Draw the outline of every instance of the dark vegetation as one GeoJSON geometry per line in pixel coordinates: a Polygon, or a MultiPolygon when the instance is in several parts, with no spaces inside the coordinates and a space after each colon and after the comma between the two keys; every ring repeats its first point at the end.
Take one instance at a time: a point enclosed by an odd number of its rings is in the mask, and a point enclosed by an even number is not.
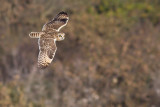
{"type": "Polygon", "coordinates": [[[160,107],[160,26],[160,0],[76,0],[46,0],[0,0],[0,107],[160,107]],[[58,49],[53,62],[46,70],[37,70],[37,58],[38,52],[37,39],[30,39],[28,35],[31,31],[41,31],[43,24],[50,20],[60,11],[65,11],[69,13],[70,19],[68,25],[60,31],[62,31],[67,34],[65,40],[57,43],[58,49]]]}

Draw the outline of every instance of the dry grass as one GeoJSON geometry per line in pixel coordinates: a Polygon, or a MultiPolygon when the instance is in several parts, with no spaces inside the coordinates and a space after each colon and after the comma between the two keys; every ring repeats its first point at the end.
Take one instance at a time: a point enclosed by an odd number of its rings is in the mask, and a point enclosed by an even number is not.
{"type": "Polygon", "coordinates": [[[158,100],[160,97],[160,86],[159,79],[160,75],[159,71],[160,67],[160,49],[159,45],[160,41],[159,10],[160,1],[142,0],[140,3],[138,0],[129,2],[125,1],[122,5],[121,2],[109,2],[109,0],[95,1],[93,0],[87,3],[83,0],[78,2],[74,0],[63,1],[65,0],[55,1],[49,0],[48,2],[35,0],[9,1],[2,0],[0,3],[1,8],[0,11],[0,90],[0,106],[3,107],[107,107],[159,107],[160,105],[160,101],[158,100]],[[70,20],[67,26],[62,31],[66,33],[65,41],[57,42],[58,49],[54,60],[50,67],[44,70],[37,70],[37,59],[38,51],[37,40],[30,39],[28,35],[30,31],[40,31],[42,25],[53,17],[57,13],[62,10],[67,11],[70,15],[70,20]]]}

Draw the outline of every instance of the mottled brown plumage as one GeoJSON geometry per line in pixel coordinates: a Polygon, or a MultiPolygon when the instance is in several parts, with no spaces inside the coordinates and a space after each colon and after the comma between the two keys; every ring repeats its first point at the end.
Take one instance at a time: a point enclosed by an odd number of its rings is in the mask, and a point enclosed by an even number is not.
{"type": "Polygon", "coordinates": [[[44,68],[48,66],[50,64],[54,57],[55,53],[57,49],[55,42],[55,39],[44,38],[40,38],[42,39],[39,39],[38,44],[39,42],[39,49],[40,53],[39,51],[38,61],[38,65],[40,68],[44,68]]]}
{"type": "Polygon", "coordinates": [[[42,29],[42,32],[32,32],[28,35],[32,38],[39,38],[38,42],[39,48],[38,63],[38,67],[42,68],[46,68],[52,61],[55,55],[57,49],[56,45],[56,41],[59,41],[64,40],[64,35],[65,35],[64,33],[60,33],[59,30],[66,25],[69,19],[69,18],[66,12],[60,12],[58,15],[49,22],[44,25],[42,29]]]}
{"type": "Polygon", "coordinates": [[[42,31],[48,31],[51,30],[49,31],[54,30],[59,31],[60,29],[66,25],[69,19],[69,18],[66,12],[61,12],[54,18],[52,18],[54,19],[44,25],[42,29],[42,31]]]}

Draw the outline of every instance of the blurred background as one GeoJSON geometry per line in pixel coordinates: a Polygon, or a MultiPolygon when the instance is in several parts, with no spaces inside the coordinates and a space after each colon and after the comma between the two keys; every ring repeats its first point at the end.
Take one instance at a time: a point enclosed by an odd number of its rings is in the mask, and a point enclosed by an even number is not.
{"type": "Polygon", "coordinates": [[[160,107],[160,27],[160,0],[46,0],[0,0],[0,107],[160,107]],[[58,50],[52,63],[47,69],[39,70],[37,68],[38,46],[37,39],[32,39],[27,35],[32,31],[41,31],[42,26],[61,11],[66,11],[69,15],[70,19],[66,27],[62,28],[62,32],[66,34],[65,40],[57,43],[58,50]]]}

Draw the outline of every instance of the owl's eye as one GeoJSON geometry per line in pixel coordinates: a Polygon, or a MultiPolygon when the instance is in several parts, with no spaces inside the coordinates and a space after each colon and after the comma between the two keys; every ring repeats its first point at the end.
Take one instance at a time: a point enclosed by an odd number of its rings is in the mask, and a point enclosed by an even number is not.
{"type": "Polygon", "coordinates": [[[59,37],[62,37],[60,34],[59,37]]]}

